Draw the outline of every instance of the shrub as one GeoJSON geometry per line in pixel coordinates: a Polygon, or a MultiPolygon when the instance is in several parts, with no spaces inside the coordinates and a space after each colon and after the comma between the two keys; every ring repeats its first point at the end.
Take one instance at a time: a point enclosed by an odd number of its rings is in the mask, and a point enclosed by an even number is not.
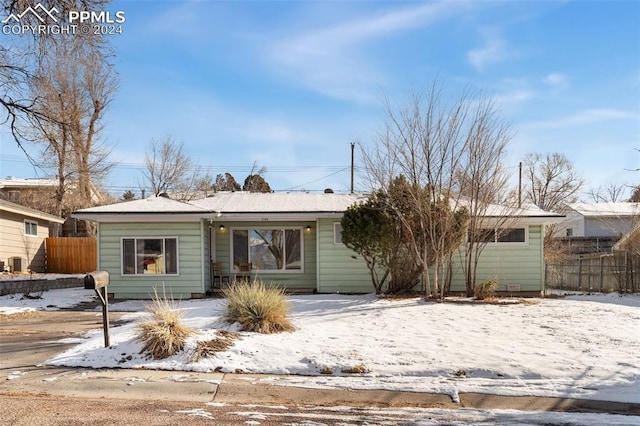
{"type": "Polygon", "coordinates": [[[199,341],[196,347],[193,361],[197,362],[201,357],[205,357],[213,355],[217,352],[221,352],[225,351],[234,344],[234,340],[241,336],[237,333],[231,332],[224,330],[218,330],[217,335],[219,336],[207,341],[199,341]]]}
{"type": "Polygon", "coordinates": [[[145,352],[155,359],[163,359],[175,354],[183,349],[186,338],[195,333],[194,330],[182,324],[184,313],[179,310],[174,300],[166,296],[163,288],[163,294],[161,298],[154,287],[154,295],[152,304],[146,304],[147,311],[153,315],[153,319],[139,324],[139,333],[138,337],[144,344],[141,353],[145,352]]]}
{"type": "Polygon", "coordinates": [[[479,300],[483,300],[492,297],[495,293],[498,287],[498,284],[496,280],[487,280],[481,283],[475,285],[474,291],[475,297],[479,300]]]}
{"type": "Polygon", "coordinates": [[[227,300],[226,320],[231,323],[239,322],[241,331],[249,331],[267,334],[295,330],[293,326],[286,317],[288,313],[288,306],[282,288],[266,286],[262,281],[256,279],[253,283],[241,281],[235,283],[222,291],[227,300]]]}
{"type": "Polygon", "coordinates": [[[333,373],[333,367],[329,366],[324,366],[319,370],[320,374],[325,375],[332,375],[333,373]]]}
{"type": "Polygon", "coordinates": [[[358,364],[352,367],[344,368],[340,371],[343,373],[350,374],[363,374],[368,373],[371,371],[363,364],[358,364]]]}

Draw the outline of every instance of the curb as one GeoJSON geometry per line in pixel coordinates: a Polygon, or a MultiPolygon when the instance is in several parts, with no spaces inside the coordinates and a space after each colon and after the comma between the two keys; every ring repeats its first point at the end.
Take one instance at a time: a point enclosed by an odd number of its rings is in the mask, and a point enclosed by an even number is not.
{"type": "MultiPolygon", "coordinates": [[[[266,405],[377,407],[411,407],[449,409],[473,408],[480,409],[505,409],[525,411],[580,412],[632,415],[640,415],[640,404],[592,400],[527,396],[507,396],[473,393],[459,393],[459,402],[454,402],[449,395],[440,394],[398,391],[309,388],[263,383],[264,379],[279,377],[268,375],[220,373],[203,373],[176,371],[131,369],[100,369],[41,367],[29,367],[15,377],[0,384],[0,394],[11,395],[51,395],[81,398],[98,398],[158,401],[182,401],[208,403],[212,402],[245,405],[257,404],[266,405]]],[[[0,374],[6,374],[7,370],[0,370],[0,374]]]]}

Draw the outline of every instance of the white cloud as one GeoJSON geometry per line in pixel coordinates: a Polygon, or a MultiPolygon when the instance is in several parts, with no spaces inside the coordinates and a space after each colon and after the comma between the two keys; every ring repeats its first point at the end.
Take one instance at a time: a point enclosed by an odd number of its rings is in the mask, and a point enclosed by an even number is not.
{"type": "Polygon", "coordinates": [[[413,6],[363,18],[348,20],[333,26],[298,34],[287,34],[286,39],[281,39],[273,43],[268,50],[268,59],[279,72],[302,85],[331,97],[359,102],[377,101],[380,88],[386,86],[386,76],[372,66],[361,46],[375,39],[419,27],[423,27],[465,10],[467,3],[437,2],[413,6]]]}
{"type": "Polygon", "coordinates": [[[502,62],[512,56],[507,43],[497,31],[493,30],[482,31],[485,43],[483,47],[470,50],[467,54],[467,58],[474,68],[481,71],[490,65],[502,62]]]}
{"type": "Polygon", "coordinates": [[[558,128],[593,124],[605,121],[618,120],[639,120],[637,113],[622,110],[606,108],[588,109],[579,111],[574,114],[550,120],[533,122],[523,125],[528,128],[558,128]]]}
{"type": "Polygon", "coordinates": [[[522,89],[518,89],[505,93],[503,93],[495,97],[496,100],[499,104],[504,105],[519,104],[535,98],[535,93],[529,90],[522,89]]]}
{"type": "Polygon", "coordinates": [[[542,81],[547,85],[553,88],[560,88],[558,89],[566,88],[569,84],[569,75],[562,73],[549,73],[542,81]]]}

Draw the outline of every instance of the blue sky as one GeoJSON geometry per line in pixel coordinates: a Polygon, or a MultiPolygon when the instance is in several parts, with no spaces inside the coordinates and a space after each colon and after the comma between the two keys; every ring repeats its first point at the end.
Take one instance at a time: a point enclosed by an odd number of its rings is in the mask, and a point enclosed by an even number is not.
{"type": "MultiPolygon", "coordinates": [[[[115,196],[141,187],[144,154],[152,138],[161,139],[168,135],[184,143],[188,154],[213,175],[230,171],[241,183],[255,163],[268,169],[265,177],[275,190],[350,190],[350,142],[373,143],[384,122],[383,99],[401,104],[411,93],[429,86],[438,78],[454,96],[469,84],[496,99],[514,134],[507,160],[515,179],[518,164],[528,152],[565,154],[587,182],[585,189],[617,183],[640,184],[639,173],[640,164],[640,98],[640,1],[445,1],[441,2],[337,1],[122,1],[111,4],[108,9],[126,11],[123,34],[111,36],[121,83],[105,119],[104,143],[113,149],[110,159],[116,165],[105,185],[115,196]]],[[[41,177],[41,171],[33,170],[3,128],[1,137],[0,176],[41,177]]],[[[357,180],[355,189],[366,189],[357,180]]]]}

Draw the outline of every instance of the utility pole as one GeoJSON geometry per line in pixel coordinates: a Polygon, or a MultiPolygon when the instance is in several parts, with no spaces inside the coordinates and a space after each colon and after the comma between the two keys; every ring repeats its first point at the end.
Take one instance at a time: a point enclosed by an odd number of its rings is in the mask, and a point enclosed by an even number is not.
{"type": "Polygon", "coordinates": [[[520,162],[519,165],[519,175],[518,194],[518,208],[521,208],[522,204],[522,162],[520,162]]]}
{"type": "Polygon", "coordinates": [[[351,182],[350,191],[352,195],[354,192],[354,152],[355,144],[353,141],[351,144],[351,182]]]}

